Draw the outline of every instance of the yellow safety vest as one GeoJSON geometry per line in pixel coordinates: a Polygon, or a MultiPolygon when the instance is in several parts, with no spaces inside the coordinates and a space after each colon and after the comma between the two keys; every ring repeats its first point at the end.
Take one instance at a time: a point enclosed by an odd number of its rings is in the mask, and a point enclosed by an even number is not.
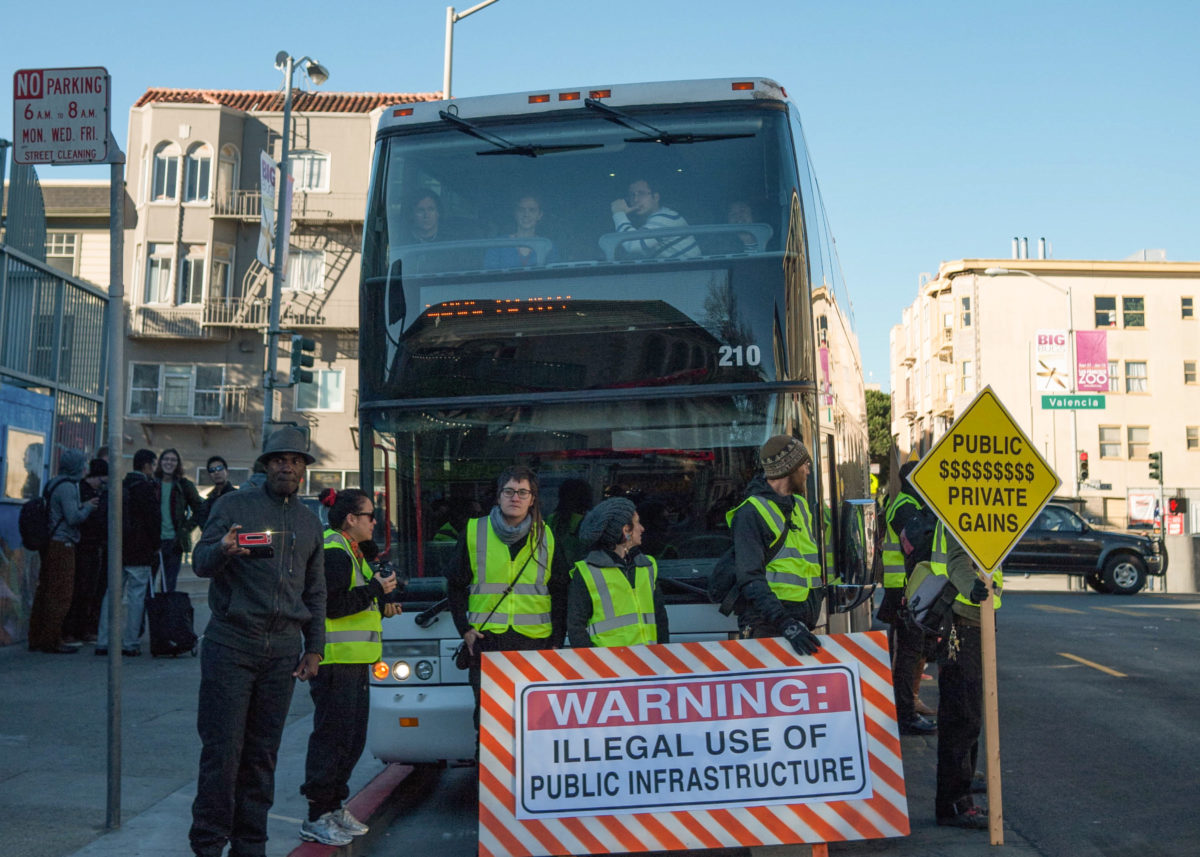
{"type": "MultiPolygon", "coordinates": [[[[948,544],[946,530],[943,523],[939,519],[934,536],[930,561],[931,571],[935,574],[948,577],[948,544]]],[[[998,610],[1001,606],[1001,598],[1000,591],[1003,585],[1002,568],[996,568],[993,577],[993,609],[998,610]]],[[[966,594],[960,592],[955,600],[971,607],[980,607],[969,600],[966,594]]]]}
{"type": "Polygon", "coordinates": [[[831,585],[841,584],[841,578],[835,567],[835,558],[832,513],[828,505],[823,505],[823,513],[824,525],[823,529],[824,539],[824,556],[827,575],[827,582],[831,585]]]}
{"type": "MultiPolygon", "coordinates": [[[[770,589],[782,602],[805,602],[810,590],[822,586],[820,558],[811,531],[811,516],[805,498],[793,494],[794,504],[784,546],[766,566],[765,577],[770,589]]],[[[727,514],[727,523],[731,526],[736,513],[743,505],[750,504],[766,522],[772,534],[771,543],[775,543],[788,524],[776,503],[758,496],[750,496],[727,514]]]]}
{"type": "MultiPolygon", "coordinates": [[[[323,663],[364,664],[374,663],[382,657],[381,635],[382,629],[382,616],[374,599],[368,608],[348,616],[337,618],[325,618],[325,647],[323,663]]],[[[350,558],[352,570],[350,589],[366,585],[373,578],[373,572],[365,561],[360,562],[344,537],[333,529],[325,529],[324,534],[324,546],[326,550],[339,549],[344,550],[350,558]]]]}
{"type": "Polygon", "coordinates": [[[551,636],[551,604],[548,584],[554,549],[554,537],[547,527],[542,527],[536,554],[531,553],[535,535],[532,529],[515,558],[511,556],[509,546],[502,542],[492,527],[488,515],[468,522],[466,530],[468,557],[472,573],[472,582],[468,592],[468,620],[477,630],[501,633],[511,628],[530,638],[541,639],[551,636]],[[503,595],[511,584],[509,595],[503,595]]]}
{"type": "Polygon", "coordinates": [[[882,561],[884,568],[883,582],[885,589],[904,589],[906,580],[903,552],[899,537],[893,526],[894,517],[903,505],[910,504],[919,507],[919,500],[902,491],[889,506],[886,513],[886,540],[883,545],[882,561]]]}
{"type": "Polygon", "coordinates": [[[657,642],[657,627],[654,606],[654,589],[657,577],[657,562],[651,557],[640,555],[635,560],[634,584],[632,586],[623,570],[609,566],[601,567],[582,560],[575,564],[575,573],[584,579],[591,597],[592,610],[587,628],[592,643],[599,647],[635,645],[657,642]]]}

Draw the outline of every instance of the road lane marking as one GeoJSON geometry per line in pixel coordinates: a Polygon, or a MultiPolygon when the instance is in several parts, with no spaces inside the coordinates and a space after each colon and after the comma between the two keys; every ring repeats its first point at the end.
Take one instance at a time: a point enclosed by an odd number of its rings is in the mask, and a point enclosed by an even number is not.
{"type": "MultiPolygon", "coordinates": [[[[1130,604],[1128,608],[1135,608],[1139,610],[1191,610],[1196,611],[1200,610],[1200,603],[1176,603],[1170,604],[1158,603],[1130,604]]],[[[1115,608],[1097,608],[1100,609],[1117,609],[1115,608]]]]}
{"type": "Polygon", "coordinates": [[[1076,614],[1083,615],[1085,611],[1069,608],[1051,605],[1035,604],[1029,605],[1035,609],[1047,612],[1070,614],[1076,614]]]}
{"type": "Polygon", "coordinates": [[[1111,607],[1097,606],[1095,609],[1131,616],[1142,619],[1147,618],[1144,614],[1133,610],[1111,607]]]}
{"type": "Polygon", "coordinates": [[[1093,662],[1073,654],[1064,652],[1058,652],[1060,656],[1067,658],[1115,677],[1128,677],[1127,675],[1118,671],[1093,662]]]}

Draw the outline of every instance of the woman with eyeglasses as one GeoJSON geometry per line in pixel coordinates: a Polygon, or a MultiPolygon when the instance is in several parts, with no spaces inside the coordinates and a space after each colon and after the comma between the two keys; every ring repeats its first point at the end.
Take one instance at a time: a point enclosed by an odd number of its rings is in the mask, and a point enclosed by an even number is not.
{"type": "Polygon", "coordinates": [[[478,728],[480,676],[480,654],[485,651],[519,651],[562,647],[565,639],[567,590],[570,569],[556,551],[555,538],[540,516],[537,475],[529,467],[513,466],[502,472],[497,481],[498,501],[488,515],[468,520],[458,546],[458,560],[446,577],[451,614],[469,655],[468,676],[475,694],[475,723],[478,728]]]}
{"type": "Polygon", "coordinates": [[[161,555],[166,591],[175,591],[183,554],[192,550],[190,531],[198,526],[203,503],[195,484],[184,475],[181,457],[176,449],[170,447],[161,453],[154,475],[160,486],[160,498],[162,514],[161,541],[161,555]]]}
{"type": "Polygon", "coordinates": [[[353,836],[363,835],[369,830],[342,805],[349,794],[348,780],[365,747],[369,709],[369,666],[381,658],[382,618],[400,614],[401,605],[385,600],[398,586],[395,574],[374,574],[359,545],[371,540],[374,528],[374,505],[369,495],[356,488],[335,492],[329,512],[329,525],[324,532],[324,570],[326,586],[325,650],[319,671],[310,680],[310,692],[315,706],[313,731],[308,742],[304,784],[299,788],[309,802],[308,819],[301,825],[300,838],[336,846],[349,844],[353,836]]]}
{"type": "Polygon", "coordinates": [[[202,530],[206,523],[215,502],[223,495],[237,490],[236,486],[230,481],[227,462],[220,455],[212,455],[206,463],[206,470],[213,487],[205,499],[197,519],[202,530]]]}

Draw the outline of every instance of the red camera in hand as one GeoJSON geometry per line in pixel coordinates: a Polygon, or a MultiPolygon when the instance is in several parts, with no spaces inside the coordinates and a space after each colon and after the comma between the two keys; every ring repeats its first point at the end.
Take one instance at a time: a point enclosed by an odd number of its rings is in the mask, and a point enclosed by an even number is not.
{"type": "Polygon", "coordinates": [[[272,532],[248,532],[237,534],[238,547],[249,550],[249,556],[253,558],[269,558],[274,556],[272,532]]]}

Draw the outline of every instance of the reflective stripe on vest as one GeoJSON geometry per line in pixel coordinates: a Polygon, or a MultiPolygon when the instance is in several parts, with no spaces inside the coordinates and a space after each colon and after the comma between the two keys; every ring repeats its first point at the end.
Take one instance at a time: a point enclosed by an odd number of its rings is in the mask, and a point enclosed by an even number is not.
{"type": "Polygon", "coordinates": [[[591,597],[592,610],[587,631],[594,645],[601,647],[633,645],[657,642],[657,627],[653,598],[654,588],[657,577],[657,563],[652,557],[643,557],[649,563],[642,565],[639,556],[635,571],[635,583],[631,586],[623,570],[615,567],[599,567],[584,561],[576,562],[576,573],[582,576],[591,597]]]}
{"type": "MultiPolygon", "coordinates": [[[[948,539],[944,524],[939,520],[935,530],[930,561],[931,572],[948,578],[948,539]]],[[[1003,587],[1003,576],[1001,568],[997,568],[993,575],[993,582],[995,586],[993,593],[993,608],[997,610],[1001,608],[1001,598],[1000,591],[1003,587]]],[[[978,607],[964,593],[959,593],[954,600],[972,607],[978,607]]]]}
{"type": "Polygon", "coordinates": [[[489,516],[470,520],[467,526],[467,551],[472,573],[472,583],[468,590],[467,620],[478,630],[502,633],[511,627],[528,637],[537,639],[549,637],[551,633],[551,608],[548,582],[554,547],[554,537],[547,527],[541,527],[542,536],[535,556],[530,552],[534,534],[532,528],[515,559],[491,526],[489,516]],[[502,596],[512,585],[507,597],[502,596]]]}
{"type": "MultiPolygon", "coordinates": [[[[794,496],[792,515],[783,547],[765,567],[765,578],[772,591],[781,601],[802,602],[806,600],[810,589],[822,586],[820,558],[815,542],[811,534],[811,517],[806,501],[802,497],[794,496]]],[[[771,545],[776,542],[785,528],[785,519],[782,512],[774,502],[758,496],[751,496],[727,515],[729,522],[742,505],[751,504],[766,523],[772,534],[771,545]]]]}
{"type": "MultiPolygon", "coordinates": [[[[323,663],[339,663],[350,664],[373,663],[382,657],[381,635],[382,629],[382,616],[376,603],[373,599],[368,608],[345,617],[325,618],[325,647],[323,663]]],[[[374,575],[365,561],[360,562],[344,537],[333,529],[326,529],[324,533],[324,549],[329,550],[343,550],[349,556],[352,570],[350,589],[366,585],[374,575]]]]}
{"type": "Polygon", "coordinates": [[[911,495],[901,492],[889,506],[886,513],[886,539],[883,545],[882,561],[884,568],[883,582],[885,589],[903,589],[905,585],[904,555],[898,534],[894,531],[893,522],[895,516],[903,505],[910,504],[919,507],[919,502],[911,495]]]}

